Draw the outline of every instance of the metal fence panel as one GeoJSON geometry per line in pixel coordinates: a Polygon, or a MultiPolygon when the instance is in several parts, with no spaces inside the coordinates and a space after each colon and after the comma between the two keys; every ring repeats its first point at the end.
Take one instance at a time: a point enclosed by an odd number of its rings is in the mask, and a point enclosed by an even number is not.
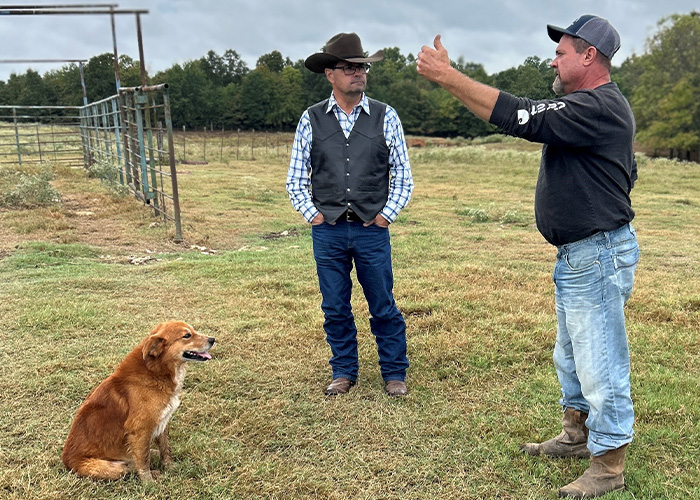
{"type": "Polygon", "coordinates": [[[0,106],[0,164],[37,164],[49,161],[72,166],[79,166],[84,164],[80,127],[81,127],[81,107],[53,106],[0,106]]]}
{"type": "Polygon", "coordinates": [[[70,166],[82,166],[88,169],[97,163],[113,167],[118,171],[118,182],[128,187],[133,194],[151,207],[158,216],[174,223],[177,241],[182,241],[182,235],[170,106],[167,84],[148,87],[122,88],[120,94],[82,107],[52,106],[0,106],[0,165],[41,163],[49,161],[70,166]]]}

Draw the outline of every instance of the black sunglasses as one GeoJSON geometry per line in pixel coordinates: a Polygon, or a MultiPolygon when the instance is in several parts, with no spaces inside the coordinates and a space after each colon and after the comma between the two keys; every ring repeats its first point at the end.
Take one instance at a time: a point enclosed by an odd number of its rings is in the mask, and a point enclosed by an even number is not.
{"type": "Polygon", "coordinates": [[[338,69],[343,71],[346,76],[351,76],[358,72],[361,74],[365,74],[369,72],[370,68],[370,64],[365,64],[356,65],[340,66],[336,66],[329,68],[334,70],[338,69]]]}

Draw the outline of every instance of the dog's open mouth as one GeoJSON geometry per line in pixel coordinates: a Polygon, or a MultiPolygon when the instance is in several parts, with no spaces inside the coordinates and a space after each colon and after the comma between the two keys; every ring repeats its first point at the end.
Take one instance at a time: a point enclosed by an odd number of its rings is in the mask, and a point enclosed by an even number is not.
{"type": "Polygon", "coordinates": [[[203,362],[211,359],[211,355],[207,352],[185,351],[182,355],[183,358],[192,361],[199,361],[203,362]]]}

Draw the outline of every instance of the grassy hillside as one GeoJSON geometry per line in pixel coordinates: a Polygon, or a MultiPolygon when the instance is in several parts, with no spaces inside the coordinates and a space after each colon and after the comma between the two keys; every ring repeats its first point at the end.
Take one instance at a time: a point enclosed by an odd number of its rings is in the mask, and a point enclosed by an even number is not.
{"type": "MultiPolygon", "coordinates": [[[[55,185],[63,203],[45,208],[0,211],[0,315],[4,324],[0,355],[0,497],[11,499],[261,498],[330,499],[536,499],[556,497],[556,489],[581,474],[589,462],[527,457],[518,452],[521,442],[549,438],[560,430],[559,390],[551,358],[556,329],[551,277],[555,253],[534,228],[533,200],[539,157],[538,149],[518,143],[410,149],[416,185],[413,201],[391,228],[396,299],[408,322],[410,396],[397,401],[384,396],[365,303],[358,285],[353,303],[359,330],[361,369],[358,385],[348,396],[328,399],[322,395],[330,377],[309,228],[291,208],[284,189],[287,160],[283,155],[178,168],[185,243],[173,244],[171,231],[132,198],[115,198],[80,170],[57,167],[55,185]],[[135,476],[109,483],[81,479],[65,471],[59,458],[73,415],[87,394],[156,323],[181,318],[217,340],[211,362],[190,367],[181,406],[170,423],[175,467],[150,486],[141,485],[135,476]]],[[[609,497],[623,499],[686,499],[700,496],[698,450],[700,439],[700,258],[696,249],[700,225],[700,165],[639,158],[639,181],[632,194],[642,256],[627,313],[632,362],[632,386],[637,415],[636,438],[627,455],[627,491],[609,497]]]]}

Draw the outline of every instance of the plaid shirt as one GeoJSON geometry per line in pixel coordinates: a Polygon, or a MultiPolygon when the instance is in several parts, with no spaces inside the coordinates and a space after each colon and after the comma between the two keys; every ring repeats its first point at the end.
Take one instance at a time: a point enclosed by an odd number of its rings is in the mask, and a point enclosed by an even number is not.
{"type": "MultiPolygon", "coordinates": [[[[402,126],[398,115],[394,109],[387,105],[384,122],[384,134],[389,153],[390,178],[389,195],[385,207],[379,212],[389,223],[394,222],[399,213],[408,203],[411,197],[414,185],[402,126]]],[[[297,127],[287,176],[286,187],[293,207],[302,214],[307,221],[311,222],[319,213],[312,200],[311,189],[311,175],[310,153],[312,141],[312,129],[307,109],[302,116],[297,127]]],[[[370,111],[368,99],[364,93],[360,102],[355,106],[350,115],[346,114],[338,105],[333,94],[331,94],[326,112],[334,112],[347,139],[362,110],[369,115],[370,111]]]]}

